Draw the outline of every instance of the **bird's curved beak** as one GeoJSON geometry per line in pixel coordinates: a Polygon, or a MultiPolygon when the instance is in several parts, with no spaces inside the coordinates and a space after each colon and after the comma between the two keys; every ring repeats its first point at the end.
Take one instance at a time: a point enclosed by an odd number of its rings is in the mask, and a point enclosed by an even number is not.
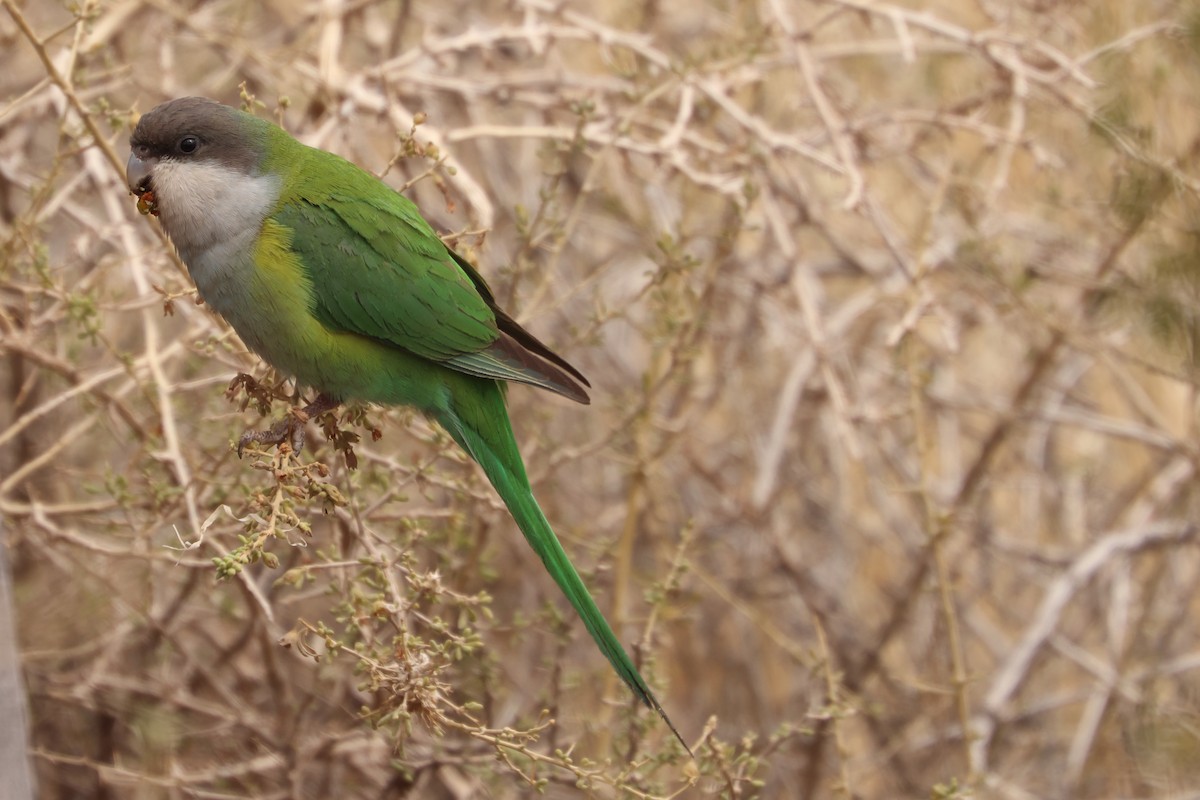
{"type": "Polygon", "coordinates": [[[150,189],[153,168],[157,162],[156,158],[141,159],[137,154],[131,154],[127,163],[126,172],[127,184],[131,192],[140,197],[150,189]]]}

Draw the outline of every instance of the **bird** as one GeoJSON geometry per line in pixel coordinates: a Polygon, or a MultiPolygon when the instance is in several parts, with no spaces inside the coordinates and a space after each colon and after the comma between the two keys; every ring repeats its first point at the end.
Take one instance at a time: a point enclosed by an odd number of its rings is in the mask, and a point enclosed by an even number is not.
{"type": "MultiPolygon", "coordinates": [[[[373,175],[339,155],[305,145],[272,122],[206,97],[183,97],[164,102],[140,117],[131,135],[125,178],[141,212],[156,215],[207,305],[230,324],[248,348],[281,373],[318,393],[303,410],[307,419],[350,401],[415,408],[436,422],[480,468],[616,673],[644,705],[658,714],[685,749],[689,749],[594,601],[535,499],[506,409],[505,386],[512,381],[549,390],[584,405],[590,402],[584,375],[504,312],[480,272],[440,239],[414,203],[373,175]]],[[[244,434],[238,444],[290,442],[297,453],[303,446],[303,424],[291,416],[269,430],[244,434]]]]}

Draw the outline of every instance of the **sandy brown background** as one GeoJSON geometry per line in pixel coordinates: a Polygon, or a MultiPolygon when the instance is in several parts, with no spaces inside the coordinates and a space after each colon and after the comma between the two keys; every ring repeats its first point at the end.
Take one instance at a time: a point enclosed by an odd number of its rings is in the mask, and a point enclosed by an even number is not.
{"type": "Polygon", "coordinates": [[[1196,391],[1200,11],[1193,3],[1042,0],[647,2],[357,0],[0,2],[0,496],[31,715],[32,759],[43,798],[365,798],[612,797],[1200,798],[1196,391]],[[403,410],[372,409],[340,426],[361,436],[354,472],[314,427],[301,463],[233,455],[235,437],[286,412],[225,399],[234,374],[275,379],[195,297],[152,219],[138,216],[121,175],[131,122],[160,101],[189,93],[252,106],[310,143],[342,154],[403,189],[481,270],[520,320],[578,365],[596,387],[590,408],[515,386],[509,404],[537,493],[565,544],[697,757],[688,760],[661,723],[631,702],[477,470],[427,421],[403,410]],[[212,560],[257,554],[237,576],[219,581],[212,560]]]}

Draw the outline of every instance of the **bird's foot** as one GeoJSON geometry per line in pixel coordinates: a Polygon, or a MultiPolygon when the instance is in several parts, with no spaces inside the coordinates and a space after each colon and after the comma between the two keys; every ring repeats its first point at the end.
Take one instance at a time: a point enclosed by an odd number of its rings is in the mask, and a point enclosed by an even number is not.
{"type": "Polygon", "coordinates": [[[258,431],[248,431],[240,437],[237,447],[237,453],[240,459],[245,447],[252,443],[278,446],[286,442],[297,455],[302,451],[305,439],[305,427],[308,421],[337,407],[341,402],[324,394],[320,394],[313,402],[302,408],[291,408],[286,418],[266,430],[258,431]]]}

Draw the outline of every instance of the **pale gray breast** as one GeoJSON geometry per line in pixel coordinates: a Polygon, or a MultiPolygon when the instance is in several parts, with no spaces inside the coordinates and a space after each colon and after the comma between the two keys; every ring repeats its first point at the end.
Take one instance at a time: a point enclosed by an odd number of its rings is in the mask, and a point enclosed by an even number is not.
{"type": "Polygon", "coordinates": [[[202,298],[241,332],[245,324],[252,324],[252,303],[249,290],[253,265],[252,254],[264,220],[276,205],[280,191],[280,178],[274,175],[253,176],[211,161],[195,162],[162,162],[155,170],[153,187],[160,209],[160,219],[196,284],[202,298]]]}

